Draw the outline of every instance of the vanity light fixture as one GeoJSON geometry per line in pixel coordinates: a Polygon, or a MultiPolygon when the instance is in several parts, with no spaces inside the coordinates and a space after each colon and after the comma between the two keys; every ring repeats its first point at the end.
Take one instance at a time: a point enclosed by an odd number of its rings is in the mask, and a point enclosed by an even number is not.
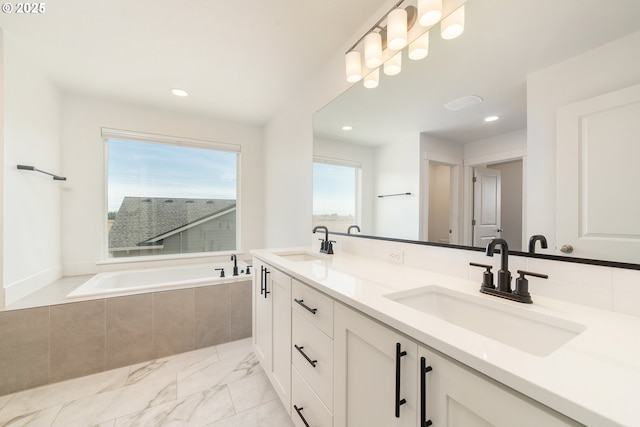
{"type": "Polygon", "coordinates": [[[185,97],[189,95],[189,93],[185,90],[177,88],[175,88],[171,90],[171,92],[172,94],[179,97],[185,97]]]}
{"type": "Polygon", "coordinates": [[[443,19],[441,23],[441,34],[442,38],[446,40],[450,40],[456,38],[462,34],[464,30],[465,11],[463,5],[450,15],[443,19]]]}
{"type": "Polygon", "coordinates": [[[390,10],[359,39],[355,43],[345,54],[345,68],[347,81],[353,83],[363,79],[364,86],[368,88],[376,88],[379,83],[379,67],[384,64],[384,73],[388,75],[397,75],[401,70],[401,51],[408,46],[408,57],[413,60],[424,59],[429,53],[429,30],[440,21],[441,34],[444,39],[452,39],[459,36],[464,30],[464,3],[468,0],[416,0],[399,0],[390,10]],[[403,7],[403,3],[413,3],[403,7]]]}

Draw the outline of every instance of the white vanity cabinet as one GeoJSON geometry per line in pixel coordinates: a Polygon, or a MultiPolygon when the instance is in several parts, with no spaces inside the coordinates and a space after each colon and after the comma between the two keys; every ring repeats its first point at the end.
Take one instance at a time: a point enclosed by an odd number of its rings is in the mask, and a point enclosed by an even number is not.
{"type": "Polygon", "coordinates": [[[417,394],[417,344],[399,333],[339,303],[335,303],[334,350],[334,380],[335,384],[334,427],[375,426],[393,427],[398,426],[415,427],[417,422],[418,399],[417,394]]]}
{"type": "Polygon", "coordinates": [[[290,303],[292,278],[267,264],[254,259],[253,292],[253,344],[256,355],[285,407],[290,411],[291,387],[291,307],[290,303]]]}
{"type": "Polygon", "coordinates": [[[332,299],[325,295],[294,279],[292,289],[291,307],[292,317],[292,418],[297,426],[304,427],[309,425],[328,427],[332,426],[334,379],[333,346],[334,303],[332,299]]]}

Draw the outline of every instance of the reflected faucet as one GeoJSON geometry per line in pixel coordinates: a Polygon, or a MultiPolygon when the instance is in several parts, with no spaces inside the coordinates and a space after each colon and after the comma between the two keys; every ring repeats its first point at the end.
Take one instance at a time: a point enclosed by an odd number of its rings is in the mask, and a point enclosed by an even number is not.
{"type": "Polygon", "coordinates": [[[231,259],[234,263],[233,270],[233,276],[237,276],[239,275],[238,273],[237,258],[238,257],[234,254],[231,255],[231,259]]]}
{"type": "Polygon", "coordinates": [[[313,230],[314,235],[318,230],[324,230],[325,234],[325,239],[318,239],[322,241],[321,242],[320,252],[322,253],[329,254],[334,254],[332,244],[336,242],[334,241],[329,240],[328,232],[328,228],[325,226],[316,226],[313,230]]]}
{"type": "Polygon", "coordinates": [[[534,235],[530,237],[529,241],[528,252],[533,254],[534,252],[535,254],[535,245],[536,241],[540,241],[542,250],[543,249],[547,249],[548,248],[548,244],[545,236],[543,235],[534,235]]]}
{"type": "Polygon", "coordinates": [[[501,267],[498,273],[498,291],[505,292],[511,292],[511,274],[508,269],[508,259],[509,251],[507,242],[504,239],[499,238],[495,239],[492,239],[488,244],[486,248],[486,256],[493,256],[496,246],[500,244],[501,250],[501,267]]]}
{"type": "Polygon", "coordinates": [[[351,231],[353,229],[354,229],[358,232],[360,232],[361,231],[359,226],[357,225],[352,225],[348,227],[347,234],[352,234],[351,231]]]}

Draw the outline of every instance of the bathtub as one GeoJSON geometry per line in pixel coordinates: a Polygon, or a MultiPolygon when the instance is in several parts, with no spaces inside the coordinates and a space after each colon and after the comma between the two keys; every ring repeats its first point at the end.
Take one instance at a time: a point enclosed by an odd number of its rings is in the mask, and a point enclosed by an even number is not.
{"type": "Polygon", "coordinates": [[[252,274],[246,274],[247,263],[238,260],[239,276],[233,276],[233,262],[173,267],[99,273],[89,279],[67,295],[66,298],[107,297],[112,296],[119,296],[142,293],[219,284],[251,280],[252,274]],[[224,268],[225,277],[219,277],[221,272],[214,269],[224,268]]]}

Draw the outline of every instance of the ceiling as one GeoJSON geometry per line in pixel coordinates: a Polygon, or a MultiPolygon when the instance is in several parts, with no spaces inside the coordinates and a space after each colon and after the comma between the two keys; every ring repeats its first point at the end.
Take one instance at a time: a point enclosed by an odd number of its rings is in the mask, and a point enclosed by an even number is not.
{"type": "Polygon", "coordinates": [[[165,0],[58,0],[46,3],[46,12],[39,15],[0,14],[0,25],[6,37],[63,90],[201,114],[252,124],[264,124],[284,100],[311,74],[350,40],[354,34],[385,1],[381,0],[192,0],[181,2],[165,0]],[[170,94],[171,88],[182,88],[191,93],[189,97],[179,98],[170,94]]]}
{"type": "Polygon", "coordinates": [[[379,88],[367,89],[358,82],[314,117],[314,134],[326,138],[370,145],[379,145],[416,136],[422,132],[453,142],[464,143],[526,128],[526,76],[530,74],[634,32],[640,31],[640,1],[636,0],[506,0],[467,0],[465,31],[459,38],[448,41],[440,39],[439,31],[430,31],[430,56],[420,61],[410,61],[404,53],[402,72],[396,76],[381,75],[379,88]],[[443,104],[468,95],[477,95],[484,99],[484,103],[456,112],[445,109],[443,104]],[[497,122],[485,123],[482,118],[494,114],[502,117],[497,122]],[[354,127],[351,132],[343,132],[341,127],[348,124],[354,127]]]}

